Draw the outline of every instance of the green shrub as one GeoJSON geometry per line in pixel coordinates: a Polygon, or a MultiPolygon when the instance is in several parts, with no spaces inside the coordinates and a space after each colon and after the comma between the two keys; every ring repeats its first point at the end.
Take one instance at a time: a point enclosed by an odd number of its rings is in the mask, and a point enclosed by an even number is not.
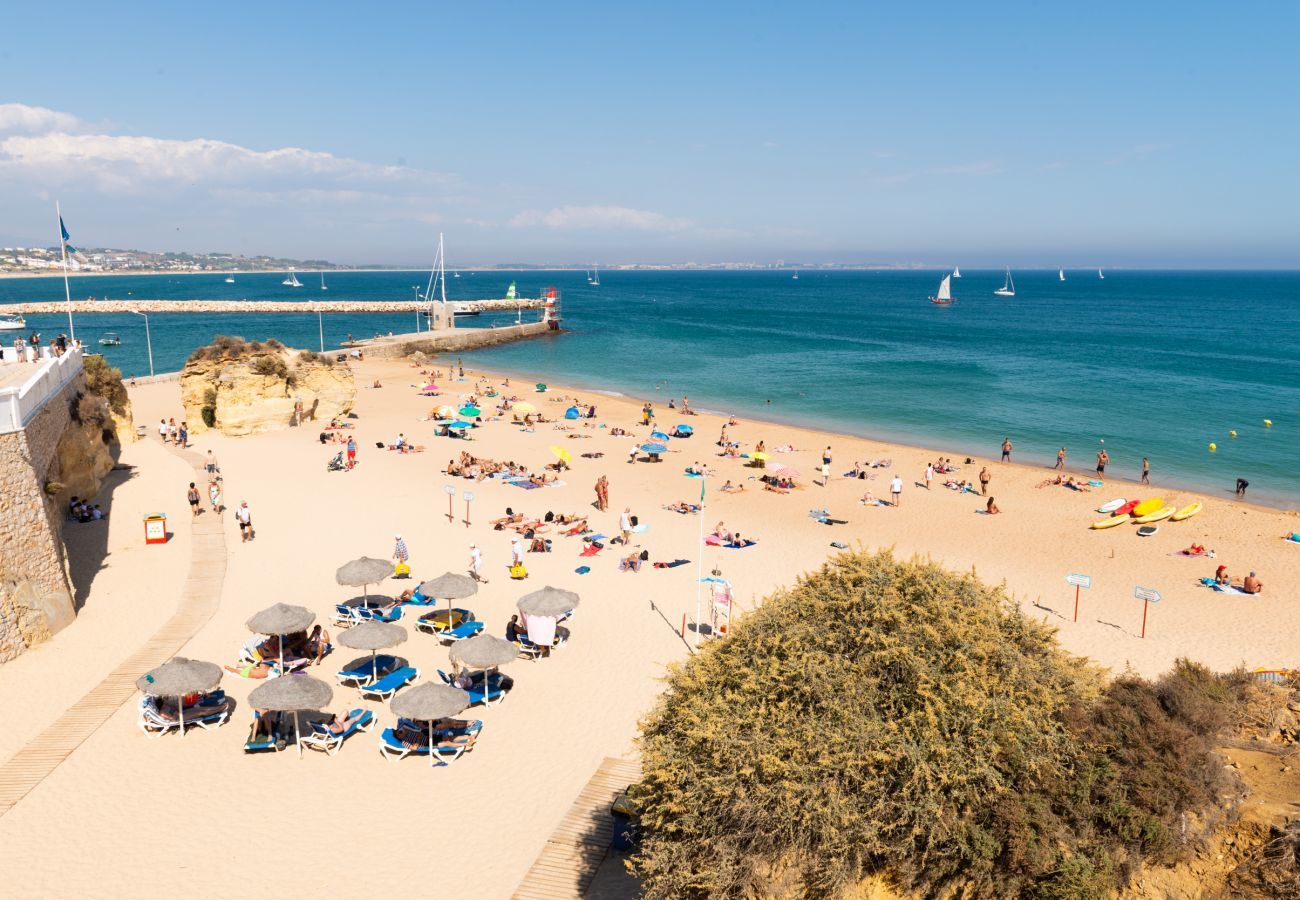
{"type": "Polygon", "coordinates": [[[283,358],[278,355],[261,355],[253,358],[250,367],[255,374],[287,380],[289,376],[289,370],[283,358]]]}
{"type": "Polygon", "coordinates": [[[1060,650],[1051,629],[1025,617],[997,590],[929,563],[896,561],[890,554],[844,553],[739,621],[730,635],[671,671],[667,690],[642,727],[643,781],[633,792],[643,811],[644,840],[632,863],[648,898],[761,896],[777,878],[799,896],[828,897],[846,892],[868,875],[881,874],[925,896],[955,891],[966,897],[1100,898],[1125,880],[1142,857],[1170,861],[1186,847],[1175,825],[1184,811],[1214,804],[1224,771],[1205,739],[1219,717],[1204,704],[1229,703],[1234,689],[1204,670],[1185,663],[1156,685],[1126,677],[1103,688],[1100,671],[1060,650]]]}
{"type": "Polygon", "coordinates": [[[120,369],[110,366],[101,355],[86,355],[83,360],[86,382],[88,391],[103,398],[114,413],[121,415],[125,415],[129,401],[128,394],[123,383],[120,369]]]}

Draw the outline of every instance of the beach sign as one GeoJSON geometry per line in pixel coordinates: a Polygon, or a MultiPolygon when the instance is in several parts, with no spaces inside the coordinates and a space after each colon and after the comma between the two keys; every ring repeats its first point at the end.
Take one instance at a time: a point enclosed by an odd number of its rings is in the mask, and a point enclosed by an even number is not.
{"type": "Polygon", "coordinates": [[[1076,587],[1074,611],[1073,621],[1077,623],[1080,593],[1080,589],[1090,589],[1091,585],[1091,579],[1089,575],[1076,573],[1071,573],[1066,576],[1067,583],[1076,587]]]}
{"type": "Polygon", "coordinates": [[[448,514],[449,524],[454,522],[453,501],[457,490],[455,486],[450,484],[443,487],[444,491],[448,497],[448,514]]]}
{"type": "Polygon", "coordinates": [[[466,505],[466,512],[464,522],[468,528],[470,525],[470,505],[474,498],[474,493],[466,489],[463,493],[463,498],[466,505]]]}
{"type": "Polygon", "coordinates": [[[1144,601],[1144,607],[1142,628],[1140,637],[1145,638],[1145,629],[1147,618],[1147,614],[1150,604],[1160,602],[1162,598],[1158,590],[1139,586],[1135,586],[1134,593],[1135,598],[1144,601]]]}

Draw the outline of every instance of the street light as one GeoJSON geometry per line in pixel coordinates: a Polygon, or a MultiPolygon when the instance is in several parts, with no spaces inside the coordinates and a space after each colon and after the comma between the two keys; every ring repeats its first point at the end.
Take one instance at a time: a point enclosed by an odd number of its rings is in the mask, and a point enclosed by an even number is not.
{"type": "Polygon", "coordinates": [[[419,285],[413,285],[412,287],[416,297],[416,316],[417,328],[416,333],[420,333],[420,306],[421,298],[419,290],[419,285]]]}
{"type": "Polygon", "coordinates": [[[148,316],[144,313],[134,310],[130,310],[131,313],[142,316],[145,320],[146,336],[150,374],[152,378],[154,375],[154,366],[152,354],[151,340],[148,316]]]}
{"type": "Polygon", "coordinates": [[[318,326],[320,341],[320,352],[324,354],[323,331],[323,321],[320,307],[318,303],[314,303],[318,317],[318,326]]]}

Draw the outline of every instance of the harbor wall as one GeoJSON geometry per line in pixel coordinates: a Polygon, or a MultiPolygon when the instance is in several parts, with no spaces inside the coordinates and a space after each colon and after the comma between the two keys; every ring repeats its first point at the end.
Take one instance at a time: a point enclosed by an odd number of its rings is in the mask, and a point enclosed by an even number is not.
{"type": "MultiPolygon", "coordinates": [[[[296,301],[210,300],[197,299],[183,300],[134,300],[91,300],[71,301],[71,311],[76,314],[145,312],[150,313],[382,313],[412,312],[429,308],[427,303],[413,300],[397,301],[330,300],[296,301]]],[[[545,305],[542,299],[486,299],[482,300],[455,301],[454,306],[481,312],[493,312],[541,309],[545,305]]],[[[62,314],[67,312],[68,304],[64,302],[31,302],[4,305],[3,312],[22,314],[62,314]]]]}
{"type": "Polygon", "coordinates": [[[427,355],[470,351],[559,332],[547,320],[493,328],[455,329],[388,336],[356,342],[355,346],[368,355],[388,358],[408,356],[418,351],[427,355]]]}

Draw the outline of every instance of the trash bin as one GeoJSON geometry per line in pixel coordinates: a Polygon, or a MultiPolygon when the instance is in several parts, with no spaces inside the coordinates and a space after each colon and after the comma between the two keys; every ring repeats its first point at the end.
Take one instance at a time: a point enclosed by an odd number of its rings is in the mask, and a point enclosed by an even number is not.
{"type": "Polygon", "coordinates": [[[167,544],[166,514],[160,513],[152,513],[144,516],[145,544],[167,544]]]}

